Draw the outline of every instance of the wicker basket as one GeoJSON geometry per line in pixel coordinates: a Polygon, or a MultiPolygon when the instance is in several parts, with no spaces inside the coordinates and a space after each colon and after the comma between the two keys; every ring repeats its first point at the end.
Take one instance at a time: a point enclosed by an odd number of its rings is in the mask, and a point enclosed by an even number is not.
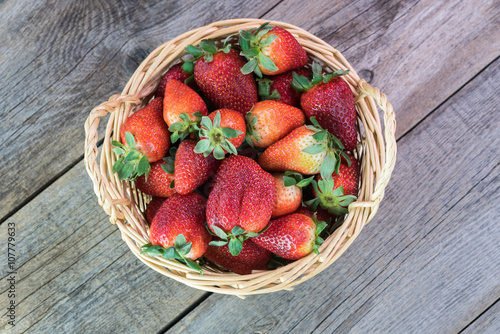
{"type": "Polygon", "coordinates": [[[223,271],[208,264],[204,266],[203,275],[176,261],[140,254],[140,246],[149,242],[148,229],[143,213],[150,197],[137,190],[133,182],[120,181],[111,171],[116,158],[111,149],[110,139],[118,141],[119,127],[130,114],[148,102],[163,73],[184,54],[187,44],[197,45],[203,39],[220,39],[242,30],[256,27],[267,21],[255,19],[235,19],[214,23],[185,33],[157,48],[139,66],[120,95],[114,95],[107,101],[93,109],[85,124],[86,137],[85,146],[85,164],[100,204],[109,216],[111,223],[116,224],[129,248],[141,261],[160,273],[194,288],[214,292],[240,296],[266,293],[281,290],[288,290],[319,273],[338,259],[357,237],[365,224],[373,218],[384,195],[385,188],[390,178],[396,160],[395,114],[385,95],[362,80],[339,52],[323,41],[302,29],[286,23],[271,21],[272,25],[280,26],[291,32],[308,53],[310,60],[315,59],[332,70],[349,69],[349,74],[345,77],[356,96],[360,141],[355,153],[361,162],[361,182],[358,200],[351,204],[344,222],[321,246],[319,256],[313,253],[288,265],[274,270],[254,272],[248,275],[240,275],[223,271]],[[101,117],[110,114],[104,137],[99,164],[97,160],[98,125],[101,117]],[[384,132],[381,126],[377,104],[384,112],[384,132]]]}

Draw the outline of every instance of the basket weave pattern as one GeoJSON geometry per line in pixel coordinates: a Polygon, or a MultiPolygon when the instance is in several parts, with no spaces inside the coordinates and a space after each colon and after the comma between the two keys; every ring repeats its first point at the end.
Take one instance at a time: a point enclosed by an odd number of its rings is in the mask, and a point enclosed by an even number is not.
{"type": "Polygon", "coordinates": [[[281,290],[289,290],[319,273],[338,259],[360,233],[364,225],[373,218],[383,197],[396,160],[396,143],[395,136],[396,124],[394,111],[386,96],[360,78],[342,55],[328,44],[302,29],[286,23],[271,21],[271,25],[279,26],[291,32],[305,49],[310,59],[315,59],[331,70],[350,69],[349,74],[344,77],[355,94],[360,136],[360,142],[355,154],[361,163],[360,189],[358,199],[349,206],[349,213],[341,226],[325,240],[318,255],[313,253],[286,266],[270,271],[256,271],[248,275],[240,275],[223,271],[208,264],[204,266],[203,275],[176,261],[140,254],[140,246],[149,242],[148,229],[143,213],[151,198],[137,190],[133,182],[121,181],[111,171],[116,158],[111,149],[110,140],[119,140],[119,128],[130,114],[146,104],[164,72],[183,55],[188,44],[197,45],[203,39],[220,39],[236,33],[240,30],[254,28],[267,21],[255,19],[236,19],[217,22],[185,33],[157,48],[142,62],[125,87],[120,95],[114,95],[107,101],[92,110],[85,124],[86,137],[84,158],[87,171],[92,180],[99,203],[110,217],[111,223],[117,225],[130,250],[144,263],[160,273],[194,288],[209,291],[240,296],[265,293],[281,290]],[[97,130],[100,118],[110,114],[105,133],[99,163],[97,161],[98,151],[97,147],[98,137],[97,130]],[[384,111],[384,131],[382,128],[377,107],[384,111]]]}

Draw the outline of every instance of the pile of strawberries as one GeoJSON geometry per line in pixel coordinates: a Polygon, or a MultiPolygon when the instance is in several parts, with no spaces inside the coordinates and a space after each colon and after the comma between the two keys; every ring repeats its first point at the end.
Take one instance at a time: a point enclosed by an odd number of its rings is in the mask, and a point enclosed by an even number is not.
{"type": "Polygon", "coordinates": [[[222,41],[202,40],[198,46],[187,46],[188,55],[167,71],[159,85],[153,99],[143,108],[128,117],[121,127],[120,142],[112,141],[113,151],[119,157],[112,169],[121,180],[135,181],[137,189],[154,197],[145,212],[150,228],[150,244],[142,246],[142,253],[177,260],[202,273],[202,265],[207,261],[238,274],[248,274],[255,270],[263,270],[298,259],[318,250],[325,237],[332,232],[358,194],[359,164],[352,154],[358,140],[354,95],[343,77],[348,71],[325,73],[317,62],[306,68],[308,60],[305,50],[287,30],[265,24],[222,41]]]}

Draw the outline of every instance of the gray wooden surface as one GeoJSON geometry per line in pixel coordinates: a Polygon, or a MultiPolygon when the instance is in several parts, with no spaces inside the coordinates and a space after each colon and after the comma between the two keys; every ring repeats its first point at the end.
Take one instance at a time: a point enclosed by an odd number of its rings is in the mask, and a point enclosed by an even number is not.
{"type": "MultiPolygon", "coordinates": [[[[0,245],[7,247],[7,224],[17,224],[17,321],[12,333],[185,332],[347,333],[388,332],[401,333],[497,333],[499,327],[498,300],[500,296],[499,229],[499,103],[500,7],[497,1],[309,1],[268,1],[257,4],[247,2],[193,1],[176,2],[0,0],[0,152],[3,180],[0,192],[0,245]],[[398,163],[377,216],[342,257],[320,275],[291,291],[247,298],[244,302],[234,297],[209,294],[183,286],[148,269],[128,251],[119,234],[98,205],[83,165],[83,124],[91,108],[120,91],[137,66],[155,47],[187,30],[218,20],[237,17],[260,17],[292,23],[310,31],[340,50],[362,77],[387,94],[397,113],[398,163]]],[[[4,305],[9,303],[7,271],[0,273],[0,331],[6,321],[4,305]]]]}

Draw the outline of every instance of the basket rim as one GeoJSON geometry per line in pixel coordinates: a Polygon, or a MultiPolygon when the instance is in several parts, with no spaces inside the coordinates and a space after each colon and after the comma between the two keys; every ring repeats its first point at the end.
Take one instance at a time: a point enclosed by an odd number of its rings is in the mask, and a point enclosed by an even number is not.
{"type": "Polygon", "coordinates": [[[120,95],[115,95],[92,110],[85,124],[86,135],[84,160],[87,171],[94,185],[94,190],[101,206],[110,217],[110,222],[117,225],[127,246],[141,261],[157,272],[192,287],[207,291],[240,296],[265,293],[282,290],[288,290],[320,273],[338,259],[358,236],[362,229],[376,214],[395,164],[397,147],[395,137],[396,120],[394,110],[384,94],[361,79],[342,54],[327,43],[303,29],[284,22],[269,20],[240,18],[215,22],[186,32],[156,48],[137,68],[120,95]],[[349,213],[340,227],[328,237],[320,248],[320,255],[312,253],[283,267],[274,270],[256,271],[248,275],[241,275],[225,272],[221,273],[209,266],[202,276],[186,266],[175,261],[140,254],[140,246],[148,242],[148,231],[143,213],[150,197],[137,190],[134,183],[119,181],[111,172],[110,168],[116,159],[111,151],[110,140],[104,140],[101,151],[100,164],[96,163],[98,152],[96,144],[98,140],[97,129],[100,118],[110,114],[104,138],[116,140],[119,128],[129,114],[144,104],[154,91],[162,75],[185,51],[187,44],[197,45],[202,39],[225,37],[239,30],[258,26],[265,22],[284,28],[291,32],[305,49],[310,59],[315,58],[332,70],[349,69],[349,73],[345,78],[355,95],[358,122],[364,131],[356,152],[360,159],[362,179],[358,199],[349,206],[349,213]],[[384,111],[384,131],[382,128],[377,106],[384,111]]]}

